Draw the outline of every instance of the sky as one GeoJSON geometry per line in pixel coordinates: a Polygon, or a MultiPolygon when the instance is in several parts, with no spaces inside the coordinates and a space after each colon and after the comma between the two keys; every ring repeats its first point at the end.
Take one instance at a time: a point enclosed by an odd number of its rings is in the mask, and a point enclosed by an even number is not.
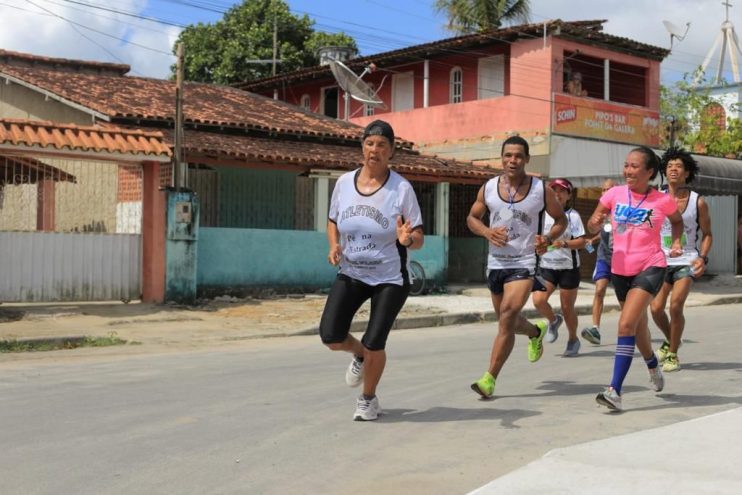
{"type": "MultiPolygon", "coordinates": [[[[125,63],[132,67],[131,75],[166,78],[174,61],[172,47],[183,25],[216,22],[229,7],[241,2],[226,0],[40,0],[0,0],[0,48],[46,56],[125,63]],[[153,22],[139,17],[154,18],[162,22],[153,22]],[[129,13],[124,15],[110,10],[129,13]]],[[[672,84],[699,66],[714,43],[726,14],[721,0],[531,0],[531,22],[541,22],[551,19],[561,19],[567,21],[605,19],[604,32],[665,48],[670,48],[670,36],[663,26],[662,20],[668,20],[684,30],[687,22],[692,22],[684,41],[675,40],[671,55],[662,63],[662,84],[672,84]]],[[[316,31],[344,32],[354,37],[364,56],[446,38],[453,36],[445,27],[445,16],[434,11],[434,0],[287,0],[293,14],[307,15],[314,20],[316,31]]],[[[742,1],[732,2],[728,17],[742,38],[742,1]]],[[[713,73],[719,62],[718,48],[709,65],[713,73]]],[[[730,63],[727,56],[725,76],[731,81],[730,63]]],[[[742,53],[738,53],[738,59],[742,65],[742,53]]]]}

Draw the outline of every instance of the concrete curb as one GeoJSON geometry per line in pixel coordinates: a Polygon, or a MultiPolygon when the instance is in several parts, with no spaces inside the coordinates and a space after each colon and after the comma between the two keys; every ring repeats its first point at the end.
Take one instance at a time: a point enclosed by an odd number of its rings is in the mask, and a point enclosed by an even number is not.
{"type": "MultiPolygon", "coordinates": [[[[456,313],[447,313],[400,317],[395,322],[392,330],[404,330],[439,327],[473,323],[490,322],[496,322],[497,320],[494,310],[483,312],[479,311],[456,313]]],[[[292,331],[265,333],[257,333],[253,335],[230,337],[224,337],[221,341],[235,341],[265,338],[317,335],[319,331],[318,324],[292,331]]],[[[0,342],[9,342],[39,344],[62,345],[66,343],[80,343],[86,336],[76,335],[69,336],[41,337],[0,340],[0,342]]],[[[685,304],[689,307],[708,306],[742,303],[742,294],[733,296],[721,296],[701,301],[694,301],[690,300],[685,304]]],[[[352,323],[350,332],[364,332],[369,320],[357,320],[352,323]]],[[[526,308],[521,312],[527,319],[536,319],[541,317],[536,308],[526,308]]],[[[585,304],[576,306],[577,315],[589,315],[592,311],[592,305],[585,304]]],[[[605,304],[603,313],[620,309],[619,304],[605,304]]]]}

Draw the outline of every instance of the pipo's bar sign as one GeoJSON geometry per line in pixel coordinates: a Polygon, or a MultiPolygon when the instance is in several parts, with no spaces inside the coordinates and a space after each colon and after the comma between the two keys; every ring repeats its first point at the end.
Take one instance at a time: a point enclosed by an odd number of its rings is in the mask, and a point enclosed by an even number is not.
{"type": "Polygon", "coordinates": [[[628,143],[655,146],[659,146],[659,113],[635,107],[586,98],[580,98],[562,94],[554,94],[554,109],[552,125],[553,133],[628,143]]]}

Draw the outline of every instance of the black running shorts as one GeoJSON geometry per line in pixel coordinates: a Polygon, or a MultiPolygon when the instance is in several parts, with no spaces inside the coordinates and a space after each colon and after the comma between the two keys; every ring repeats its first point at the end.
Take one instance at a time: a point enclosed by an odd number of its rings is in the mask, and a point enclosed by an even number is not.
{"type": "Polygon", "coordinates": [[[410,285],[381,284],[373,286],[339,273],[332,286],[321,318],[319,331],[323,344],[341,343],[347,338],[353,318],[360,307],[366,300],[371,299],[371,307],[368,325],[361,341],[364,347],[372,351],[383,350],[396,317],[407,299],[410,289],[410,285]]]}
{"type": "Polygon", "coordinates": [[[503,294],[505,284],[513,281],[533,279],[534,273],[533,269],[521,268],[514,269],[490,269],[487,275],[488,288],[495,295],[503,294]]]}
{"type": "MultiPolygon", "coordinates": [[[[539,270],[538,274],[546,281],[557,287],[565,289],[578,289],[580,282],[580,268],[564,269],[551,269],[542,267],[539,270]]],[[[539,286],[542,285],[537,277],[535,285],[539,286]]],[[[534,290],[541,290],[537,288],[534,290]]]]}
{"type": "Polygon", "coordinates": [[[611,281],[615,291],[617,299],[622,302],[625,301],[629,290],[636,288],[640,288],[648,292],[654,296],[658,293],[664,281],[665,277],[666,268],[662,267],[651,267],[634,276],[627,276],[612,274],[611,281]]]}

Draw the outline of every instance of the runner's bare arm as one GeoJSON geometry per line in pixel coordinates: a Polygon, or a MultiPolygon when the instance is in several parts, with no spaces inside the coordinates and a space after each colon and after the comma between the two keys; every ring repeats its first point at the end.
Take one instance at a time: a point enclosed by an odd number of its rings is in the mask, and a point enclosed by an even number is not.
{"type": "Polygon", "coordinates": [[[700,277],[704,274],[706,267],[706,261],[712,246],[713,238],[711,228],[711,222],[708,205],[702,197],[698,201],[698,214],[699,226],[703,236],[699,251],[699,257],[693,263],[693,271],[695,277],[700,277]]]}
{"type": "Polygon", "coordinates": [[[501,247],[506,245],[508,240],[507,228],[503,227],[489,228],[483,223],[482,219],[487,212],[487,207],[484,198],[484,185],[480,189],[467,217],[467,225],[471,232],[486,239],[495,246],[501,247]]]}

